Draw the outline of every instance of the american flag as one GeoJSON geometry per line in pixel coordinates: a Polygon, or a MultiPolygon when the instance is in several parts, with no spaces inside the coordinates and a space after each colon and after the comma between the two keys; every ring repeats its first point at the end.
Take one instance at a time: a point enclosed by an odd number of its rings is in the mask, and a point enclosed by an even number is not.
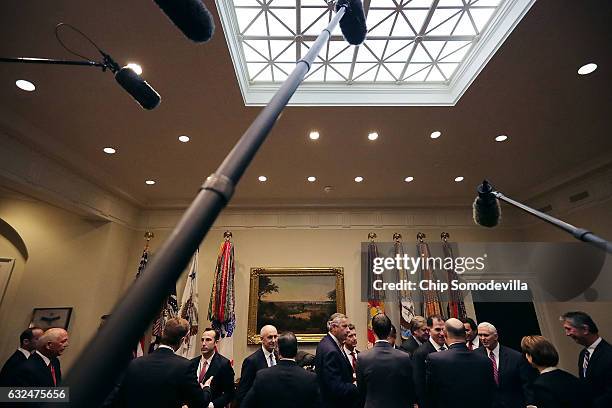
{"type": "MultiPolygon", "coordinates": [[[[136,280],[140,276],[146,267],[148,262],[149,250],[149,242],[150,238],[147,238],[147,240],[141,256],[136,276],[136,280]]],[[[132,353],[134,358],[144,356],[144,349],[145,339],[143,335],[137,344],[134,348],[132,353]]]]}

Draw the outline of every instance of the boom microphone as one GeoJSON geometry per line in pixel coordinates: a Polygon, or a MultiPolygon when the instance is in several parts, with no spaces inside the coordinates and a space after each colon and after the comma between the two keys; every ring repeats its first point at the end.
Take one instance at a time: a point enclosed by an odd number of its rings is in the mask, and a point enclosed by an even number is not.
{"type": "Polygon", "coordinates": [[[486,179],[477,189],[478,195],[473,204],[473,218],[476,223],[482,226],[489,227],[493,227],[498,225],[501,214],[501,210],[499,202],[495,195],[493,193],[493,189],[486,179]]]}
{"type": "Polygon", "coordinates": [[[214,23],[211,15],[201,0],[154,0],[155,2],[175,25],[192,41],[201,43],[206,42],[212,37],[214,30],[214,23]]]}
{"type": "Polygon", "coordinates": [[[338,0],[336,7],[336,12],[342,7],[346,8],[345,14],[340,21],[340,27],[343,35],[347,42],[353,45],[358,45],[364,42],[367,31],[365,14],[364,13],[362,1],[358,0],[338,0]]]}
{"type": "Polygon", "coordinates": [[[127,67],[124,67],[116,72],[115,77],[116,80],[144,109],[151,110],[158,106],[161,100],[160,95],[143,79],[133,70],[127,67]]]}

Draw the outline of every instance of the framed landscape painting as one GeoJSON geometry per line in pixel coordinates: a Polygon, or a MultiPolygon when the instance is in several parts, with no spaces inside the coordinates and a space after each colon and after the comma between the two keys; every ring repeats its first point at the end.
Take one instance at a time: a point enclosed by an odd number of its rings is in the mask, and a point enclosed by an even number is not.
{"type": "Polygon", "coordinates": [[[247,344],[260,344],[259,331],[264,325],[271,324],[275,326],[279,332],[290,331],[294,333],[300,343],[318,343],[327,333],[326,323],[330,315],[337,312],[345,313],[345,301],[343,268],[338,267],[322,268],[251,268],[250,282],[249,314],[247,344]]]}

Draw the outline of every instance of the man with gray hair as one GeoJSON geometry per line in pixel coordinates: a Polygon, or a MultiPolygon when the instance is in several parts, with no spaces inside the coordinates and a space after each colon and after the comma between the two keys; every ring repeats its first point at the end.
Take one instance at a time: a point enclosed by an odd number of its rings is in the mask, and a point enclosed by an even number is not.
{"type": "Polygon", "coordinates": [[[336,313],[331,315],[327,323],[328,333],[320,342],[317,347],[315,359],[315,368],[320,389],[323,407],[334,408],[352,407],[357,402],[358,396],[357,388],[353,381],[353,371],[350,363],[342,349],[342,345],[346,338],[349,332],[349,324],[348,319],[343,313],[336,313]]]}
{"type": "Polygon", "coordinates": [[[50,328],[44,332],[37,342],[37,350],[31,354],[27,361],[20,365],[15,376],[15,383],[20,386],[39,387],[54,387],[59,386],[61,379],[61,369],[58,357],[63,353],[68,346],[68,335],[67,331],[61,328],[50,328]]]}
{"type": "Polygon", "coordinates": [[[488,322],[483,322],[478,325],[478,334],[482,347],[474,351],[489,358],[492,369],[493,378],[496,384],[493,408],[522,408],[533,403],[533,394],[531,388],[531,384],[538,374],[529,365],[522,354],[517,351],[499,344],[497,330],[494,325],[488,322]]]}
{"type": "Polygon", "coordinates": [[[276,349],[277,345],[278,335],[277,329],[272,325],[264,325],[260,331],[260,337],[262,346],[244,360],[242,366],[240,379],[236,396],[237,403],[240,403],[245,398],[255,379],[256,374],[259,370],[274,366],[276,365],[277,361],[276,349]]]}
{"type": "Polygon", "coordinates": [[[467,347],[465,341],[466,332],[462,322],[455,318],[450,318],[445,322],[446,342],[449,349],[438,353],[431,353],[427,356],[426,365],[426,372],[427,394],[426,403],[428,408],[442,408],[446,407],[461,408],[491,408],[495,384],[493,379],[491,363],[483,354],[471,352],[467,347]],[[457,398],[464,394],[466,390],[472,390],[477,392],[477,396],[473,398],[457,398]]]}
{"type": "Polygon", "coordinates": [[[578,367],[579,377],[587,386],[593,399],[595,408],[612,407],[612,346],[605,340],[599,336],[598,327],[590,316],[583,312],[577,311],[565,313],[561,318],[566,336],[570,337],[578,344],[584,347],[580,352],[578,362],[578,367]]]}

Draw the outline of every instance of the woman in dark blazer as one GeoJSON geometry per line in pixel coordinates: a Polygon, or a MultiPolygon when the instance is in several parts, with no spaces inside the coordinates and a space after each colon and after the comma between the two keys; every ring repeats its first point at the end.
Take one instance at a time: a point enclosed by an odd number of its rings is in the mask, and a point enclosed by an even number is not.
{"type": "Polygon", "coordinates": [[[558,354],[553,344],[545,338],[541,336],[524,336],[521,342],[521,348],[528,361],[540,374],[534,382],[532,386],[534,394],[534,405],[538,408],[591,408],[591,400],[585,387],[580,380],[571,374],[556,367],[559,360],[558,354]]]}

